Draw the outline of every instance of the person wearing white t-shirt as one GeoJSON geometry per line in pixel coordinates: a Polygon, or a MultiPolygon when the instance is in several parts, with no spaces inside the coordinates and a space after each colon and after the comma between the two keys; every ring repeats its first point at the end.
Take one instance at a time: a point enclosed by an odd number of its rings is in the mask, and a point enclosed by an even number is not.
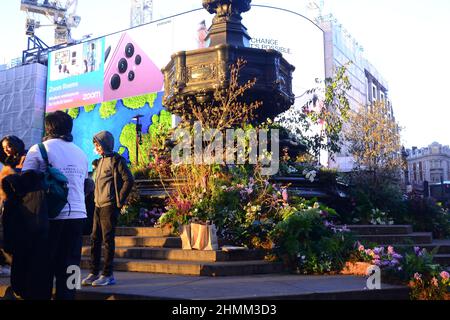
{"type": "MultiPolygon", "coordinates": [[[[49,164],[62,172],[68,178],[68,203],[57,217],[50,220],[49,236],[51,257],[50,265],[51,283],[49,283],[49,290],[53,289],[53,278],[56,277],[56,299],[66,300],[75,299],[75,289],[68,289],[67,280],[71,275],[68,268],[72,266],[79,266],[81,260],[82,238],[83,225],[86,218],[86,211],[84,189],[84,183],[88,176],[88,159],[82,150],[72,142],[73,138],[71,133],[73,125],[73,120],[67,113],[60,111],[47,114],[45,121],[45,130],[46,136],[43,143],[47,152],[49,164]]],[[[44,172],[47,166],[41,155],[38,145],[33,145],[27,154],[22,171],[32,170],[44,172]]]]}

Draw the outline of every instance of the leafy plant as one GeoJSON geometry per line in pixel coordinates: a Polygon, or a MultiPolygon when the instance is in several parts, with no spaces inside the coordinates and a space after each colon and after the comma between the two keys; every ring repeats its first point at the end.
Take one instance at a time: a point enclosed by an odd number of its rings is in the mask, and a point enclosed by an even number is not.
{"type": "Polygon", "coordinates": [[[330,221],[330,216],[320,209],[320,205],[316,204],[313,208],[303,209],[289,213],[282,222],[278,223],[274,230],[269,234],[275,245],[275,249],[277,254],[291,269],[304,274],[312,273],[317,274],[340,271],[350,257],[353,247],[353,238],[346,228],[337,226],[330,221]]]}

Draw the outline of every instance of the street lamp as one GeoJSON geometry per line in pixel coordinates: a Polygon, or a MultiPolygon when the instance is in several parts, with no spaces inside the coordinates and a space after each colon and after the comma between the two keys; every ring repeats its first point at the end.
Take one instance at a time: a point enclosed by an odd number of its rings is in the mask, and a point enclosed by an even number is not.
{"type": "Polygon", "coordinates": [[[136,166],[140,165],[139,164],[139,145],[143,144],[142,143],[142,125],[140,122],[140,118],[144,117],[144,115],[138,114],[131,119],[134,121],[136,121],[136,166]]]}

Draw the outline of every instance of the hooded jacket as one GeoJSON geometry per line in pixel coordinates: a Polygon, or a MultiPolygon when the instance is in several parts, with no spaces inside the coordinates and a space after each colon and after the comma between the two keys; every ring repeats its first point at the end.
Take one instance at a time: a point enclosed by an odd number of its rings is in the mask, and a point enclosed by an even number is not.
{"type": "Polygon", "coordinates": [[[106,131],[101,131],[94,136],[94,141],[101,145],[104,153],[98,163],[95,175],[95,189],[94,194],[96,207],[104,207],[114,205],[118,208],[121,208],[125,203],[134,183],[134,178],[126,163],[126,160],[120,155],[113,151],[114,145],[114,138],[110,132],[106,131]]]}

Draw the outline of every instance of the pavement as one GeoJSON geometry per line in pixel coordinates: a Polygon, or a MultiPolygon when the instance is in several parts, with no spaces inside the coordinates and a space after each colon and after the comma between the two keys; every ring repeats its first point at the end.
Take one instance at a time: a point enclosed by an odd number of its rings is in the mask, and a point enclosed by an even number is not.
{"type": "MultiPolygon", "coordinates": [[[[247,300],[375,300],[408,300],[408,288],[401,286],[382,284],[380,290],[367,290],[365,277],[339,275],[317,276],[307,276],[288,274],[278,274],[245,276],[211,277],[185,276],[126,272],[115,272],[116,285],[104,287],[83,287],[77,293],[77,300],[247,300]]],[[[0,277],[0,299],[4,296],[6,288],[9,284],[9,279],[0,277]]],[[[87,274],[83,271],[82,276],[87,274]]]]}

